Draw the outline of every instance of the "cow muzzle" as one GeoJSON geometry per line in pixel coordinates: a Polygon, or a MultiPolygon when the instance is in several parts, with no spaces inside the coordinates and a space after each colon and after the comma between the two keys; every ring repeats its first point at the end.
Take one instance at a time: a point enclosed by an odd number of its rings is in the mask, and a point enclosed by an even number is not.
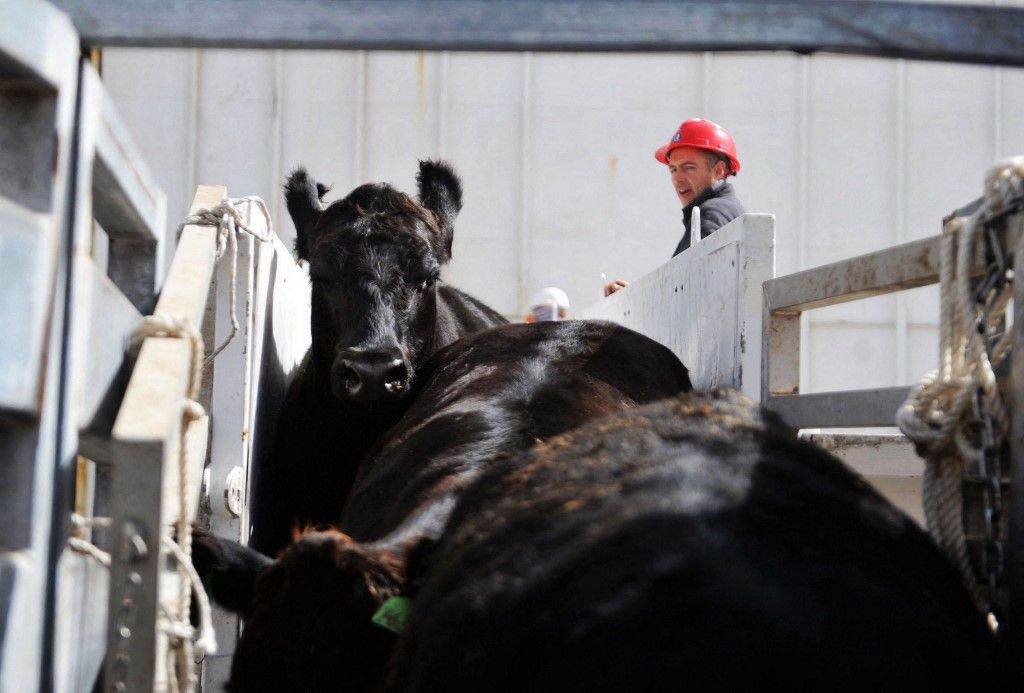
{"type": "Polygon", "coordinates": [[[346,350],[339,353],[332,368],[331,379],[333,394],[340,399],[352,401],[374,401],[395,398],[405,394],[410,385],[410,374],[409,369],[401,353],[397,350],[377,351],[346,350]]]}

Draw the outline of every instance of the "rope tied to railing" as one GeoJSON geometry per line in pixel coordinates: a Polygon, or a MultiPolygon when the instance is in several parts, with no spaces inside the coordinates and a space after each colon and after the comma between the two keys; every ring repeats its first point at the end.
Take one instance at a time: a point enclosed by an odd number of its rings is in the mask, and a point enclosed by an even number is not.
{"type": "Polygon", "coordinates": [[[84,536],[86,530],[92,527],[108,527],[110,523],[110,518],[85,517],[76,513],[71,514],[71,531],[68,540],[69,547],[77,552],[90,556],[102,565],[109,568],[111,563],[111,557],[109,553],[99,548],[84,536]]]}
{"type": "Polygon", "coordinates": [[[230,257],[231,267],[230,300],[231,331],[225,340],[205,359],[209,363],[227,346],[236,335],[239,329],[239,324],[236,314],[237,293],[236,282],[237,275],[238,233],[245,233],[262,243],[268,243],[273,241],[272,219],[265,202],[259,196],[246,196],[237,198],[225,198],[217,205],[211,208],[201,209],[186,218],[178,228],[179,235],[186,225],[214,226],[218,227],[216,256],[218,263],[227,253],[230,257]],[[243,220],[251,214],[251,207],[255,205],[266,219],[266,233],[261,233],[253,229],[243,220]]]}
{"type": "Polygon", "coordinates": [[[161,544],[177,560],[180,584],[176,613],[164,604],[159,605],[164,619],[159,627],[168,637],[171,660],[168,670],[172,690],[195,691],[198,683],[193,660],[194,653],[201,658],[216,651],[216,642],[209,599],[202,584],[191,563],[191,525],[188,500],[192,484],[190,466],[187,457],[187,432],[190,424],[206,415],[204,408],[196,401],[201,384],[204,346],[200,333],[189,321],[165,315],[146,316],[132,336],[133,352],[137,351],[146,337],[180,338],[188,340],[190,347],[189,380],[185,398],[181,401],[181,418],[178,461],[179,481],[179,510],[174,529],[176,536],[161,535],[161,544]],[[196,594],[200,615],[200,627],[198,631],[191,626],[189,616],[193,590],[196,594]]]}
{"type": "MultiPolygon", "coordinates": [[[[187,452],[187,432],[190,424],[206,415],[204,408],[196,401],[201,384],[204,346],[201,335],[189,321],[165,315],[147,315],[131,335],[130,352],[135,358],[147,337],[187,339],[190,349],[189,377],[186,393],[180,404],[181,422],[178,453],[179,510],[172,537],[169,532],[161,533],[160,543],[176,562],[181,580],[176,610],[161,602],[158,606],[163,621],[157,626],[168,636],[171,660],[167,668],[171,690],[195,692],[198,683],[193,658],[216,653],[217,647],[210,602],[203,585],[191,562],[191,528],[188,499],[192,484],[187,452]],[[191,598],[195,592],[200,619],[200,628],[192,628],[190,621],[191,598]]],[[[90,527],[110,527],[110,518],[88,518],[72,513],[71,520],[72,528],[68,543],[73,550],[89,555],[105,566],[110,567],[111,555],[84,538],[84,530],[90,527]]]]}
{"type": "Polygon", "coordinates": [[[1013,296],[1013,272],[994,224],[1024,198],[1024,159],[1018,157],[999,164],[987,175],[985,202],[968,218],[949,221],[941,241],[940,285],[941,289],[940,346],[940,368],[923,376],[897,414],[897,423],[925,460],[923,503],[928,531],[959,569],[972,596],[981,610],[987,613],[994,631],[1000,626],[997,587],[1003,572],[1001,529],[1004,503],[1001,488],[1009,418],[995,372],[1012,348],[1012,332],[1003,330],[1007,306],[1013,296]],[[983,484],[985,540],[979,569],[972,563],[965,528],[964,482],[983,484]],[[988,273],[976,287],[972,282],[971,265],[981,244],[989,261],[988,273]]]}

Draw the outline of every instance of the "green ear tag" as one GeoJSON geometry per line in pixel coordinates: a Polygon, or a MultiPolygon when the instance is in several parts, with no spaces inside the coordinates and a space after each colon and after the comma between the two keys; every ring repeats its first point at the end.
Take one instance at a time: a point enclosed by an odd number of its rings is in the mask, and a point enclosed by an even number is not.
{"type": "Polygon", "coordinates": [[[372,617],[372,621],[376,624],[395,633],[400,633],[405,628],[412,605],[412,598],[400,596],[394,596],[385,601],[372,617]]]}

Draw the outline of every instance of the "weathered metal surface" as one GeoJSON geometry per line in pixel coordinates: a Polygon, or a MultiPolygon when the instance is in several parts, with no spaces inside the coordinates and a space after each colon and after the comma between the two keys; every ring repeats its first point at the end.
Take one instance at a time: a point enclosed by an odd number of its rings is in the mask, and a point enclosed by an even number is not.
{"type": "MultiPolygon", "coordinates": [[[[182,231],[155,314],[170,315],[185,319],[198,329],[202,325],[210,283],[214,270],[216,250],[216,228],[208,226],[186,225],[182,231]]],[[[227,189],[222,186],[199,186],[189,212],[216,206],[224,197],[227,189]]]]}
{"type": "Polygon", "coordinates": [[[71,334],[76,347],[84,357],[85,365],[70,385],[74,389],[77,402],[74,420],[80,432],[79,451],[91,459],[104,462],[111,461],[105,445],[108,439],[127,384],[129,363],[128,350],[131,334],[141,320],[140,314],[110,280],[90,260],[82,263],[78,281],[79,296],[75,309],[83,318],[83,329],[71,334]]]}
{"type": "Polygon", "coordinates": [[[53,134],[57,103],[57,93],[34,85],[7,84],[0,85],[0,150],[4,155],[0,160],[0,195],[34,212],[46,213],[51,209],[53,202],[53,167],[58,143],[53,134]]]}
{"type": "Polygon", "coordinates": [[[894,477],[921,477],[924,463],[917,455],[911,442],[901,433],[885,434],[829,433],[813,432],[801,436],[837,456],[859,473],[867,477],[889,476],[894,477]]]}
{"type": "Polygon", "coordinates": [[[99,124],[95,142],[96,152],[93,193],[94,216],[111,239],[127,239],[156,243],[163,238],[166,214],[166,199],[140,154],[95,71],[90,64],[82,85],[98,91],[101,96],[97,99],[99,124]]]}
{"type": "Polygon", "coordinates": [[[895,426],[895,412],[903,403],[909,393],[909,387],[891,387],[874,389],[792,395],[778,395],[769,397],[764,404],[783,418],[792,428],[857,427],[895,426]]]}
{"type": "Polygon", "coordinates": [[[78,40],[67,19],[46,3],[35,0],[0,0],[0,119],[0,247],[0,320],[6,327],[0,337],[0,414],[38,416],[41,407],[48,330],[57,318],[51,313],[57,275],[57,249],[67,221],[64,215],[75,108],[78,40]]]}
{"type": "Polygon", "coordinates": [[[128,4],[114,0],[55,0],[70,15],[87,43],[94,45],[392,49],[594,51],[672,51],[783,50],[807,53],[822,51],[905,58],[1014,65],[1024,65],[1019,36],[1024,35],[1024,12],[1017,9],[917,2],[749,0],[671,2],[666,0],[588,2],[584,0],[404,0],[385,2],[362,0],[211,0],[198,5],[187,0],[139,0],[128,4]],[[224,26],[245,27],[244,31],[224,32],[224,26]]]}
{"type": "MultiPolygon", "coordinates": [[[[310,345],[310,288],[308,278],[276,235],[270,245],[245,238],[240,244],[237,276],[239,333],[216,359],[213,370],[212,408],[217,414],[212,435],[209,475],[210,527],[216,534],[246,541],[250,532],[247,500],[250,474],[270,452],[277,414],[294,371],[310,345]],[[227,500],[241,491],[241,511],[236,516],[227,500]]],[[[205,689],[219,690],[227,683],[239,624],[235,615],[215,607],[214,616],[219,652],[204,661],[203,680],[205,689]]],[[[216,338],[209,348],[219,345],[230,331],[229,264],[226,259],[218,270],[216,304],[216,338]]],[[[263,216],[253,207],[248,222],[259,232],[266,228],[263,216]]]]}
{"type": "Polygon", "coordinates": [[[109,587],[109,570],[92,557],[65,548],[58,563],[57,608],[58,620],[55,628],[54,691],[82,691],[91,690],[101,669],[106,648],[106,636],[109,587]]]}
{"type": "Polygon", "coordinates": [[[110,588],[107,645],[106,680],[108,687],[122,681],[128,690],[152,690],[159,681],[166,680],[163,671],[166,636],[156,630],[159,599],[166,594],[161,584],[167,556],[161,549],[160,538],[177,515],[176,473],[179,457],[182,405],[189,379],[190,349],[187,340],[170,338],[148,338],[143,344],[113,430],[113,458],[112,493],[116,501],[112,509],[110,588]]]}
{"type": "MultiPolygon", "coordinates": [[[[166,636],[156,629],[158,601],[174,600],[177,593],[174,568],[168,569],[160,538],[178,516],[179,481],[178,476],[182,398],[186,395],[191,361],[189,341],[175,338],[147,338],[141,348],[113,430],[113,496],[119,500],[113,507],[111,584],[105,677],[109,686],[122,681],[129,690],[147,690],[166,684],[166,636]]],[[[198,328],[202,320],[214,267],[215,229],[190,225],[184,229],[155,313],[189,321],[198,328]]],[[[192,423],[186,438],[190,471],[189,507],[196,508],[206,447],[207,420],[192,423]]],[[[215,205],[224,195],[223,187],[199,187],[191,210],[215,205]]]]}
{"type": "MultiPolygon", "coordinates": [[[[111,194],[98,185],[95,174],[99,157],[98,144],[107,121],[102,112],[110,105],[95,69],[83,60],[81,70],[76,165],[73,258],[74,285],[71,292],[69,368],[72,398],[68,413],[77,430],[89,428],[93,438],[108,439],[127,382],[126,355],[131,332],[137,327],[141,315],[130,299],[151,301],[154,289],[152,277],[128,298],[120,287],[96,267],[93,260],[94,220],[101,196],[111,194]]],[[[130,183],[121,178],[112,178],[102,184],[115,187],[130,183]]],[[[147,246],[150,258],[157,256],[158,244],[154,241],[147,246]]],[[[101,461],[109,461],[109,454],[92,457],[101,461]]]]}
{"type": "Polygon", "coordinates": [[[800,364],[801,326],[799,314],[772,315],[766,306],[762,314],[762,342],[764,346],[762,355],[760,401],[766,401],[770,395],[791,395],[799,392],[800,376],[800,364]]]}
{"type": "Polygon", "coordinates": [[[0,319],[5,327],[0,334],[0,412],[32,415],[39,412],[46,339],[52,301],[54,256],[56,249],[53,245],[52,215],[31,212],[0,197],[0,319]]]}
{"type": "Polygon", "coordinates": [[[923,470],[924,462],[917,455],[911,442],[901,434],[815,433],[801,433],[801,437],[821,447],[840,458],[847,465],[860,474],[890,501],[923,527],[925,523],[922,502],[923,470]]]}
{"type": "Polygon", "coordinates": [[[771,280],[764,286],[766,306],[774,313],[785,312],[795,313],[913,288],[937,282],[939,270],[939,238],[935,236],[788,275],[771,280]]]}
{"type": "MultiPolygon", "coordinates": [[[[85,205],[78,216],[78,223],[91,225],[94,217],[109,238],[107,252],[108,275],[137,309],[144,314],[151,313],[155,302],[159,271],[163,266],[161,254],[166,218],[165,194],[157,187],[119,118],[93,66],[83,61],[80,85],[78,176],[78,198],[85,205]]],[[[80,246],[90,247],[89,235],[83,232],[80,246]]]]}
{"type": "Polygon", "coordinates": [[[65,293],[68,283],[67,255],[71,232],[66,201],[70,191],[79,43],[69,23],[49,6],[36,0],[0,0],[0,103],[0,234],[0,316],[6,327],[0,339],[0,493],[0,690],[52,689],[52,564],[55,558],[53,526],[54,510],[64,500],[57,470],[73,460],[73,451],[64,445],[66,424],[61,411],[65,394],[65,293]],[[7,379],[9,365],[22,370],[22,375],[7,379]],[[6,341],[20,334],[20,344],[6,341]]]}
{"type": "Polygon", "coordinates": [[[649,336],[670,348],[688,368],[695,388],[728,387],[740,388],[756,399],[759,395],[761,358],[761,284],[774,274],[774,216],[746,213],[628,287],[588,307],[579,314],[582,318],[611,320],[649,336]]]}
{"type": "Polygon", "coordinates": [[[67,72],[66,65],[77,62],[79,47],[78,37],[67,16],[54,8],[53,4],[42,0],[0,0],[0,60],[0,80],[22,80],[30,84],[41,84],[55,91],[74,86],[74,75],[67,72]]]}

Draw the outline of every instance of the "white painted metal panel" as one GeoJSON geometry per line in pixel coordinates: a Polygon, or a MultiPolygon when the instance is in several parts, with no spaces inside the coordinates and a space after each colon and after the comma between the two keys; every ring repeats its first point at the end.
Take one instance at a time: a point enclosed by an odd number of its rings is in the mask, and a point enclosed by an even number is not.
{"type": "Polygon", "coordinates": [[[774,276],[774,219],[769,215],[746,214],[738,218],[656,270],[624,289],[582,311],[582,318],[611,320],[642,333],[669,347],[688,368],[695,388],[731,387],[741,389],[756,400],[760,398],[760,378],[762,321],[761,284],[774,276]]]}
{"type": "Polygon", "coordinates": [[[21,338],[20,344],[4,342],[0,381],[0,421],[0,683],[0,691],[36,689],[47,685],[50,672],[45,665],[50,643],[45,642],[54,499],[60,490],[55,479],[58,467],[67,459],[68,451],[60,448],[63,424],[61,419],[65,305],[63,300],[68,278],[66,256],[70,235],[67,199],[70,188],[79,45],[77,37],[64,16],[38,0],[0,0],[0,16],[10,19],[0,26],[0,69],[7,78],[0,87],[0,197],[0,246],[0,317],[9,329],[15,322],[30,323],[26,332],[17,327],[9,331],[21,338]],[[7,378],[9,359],[14,359],[26,377],[7,378]],[[6,416],[13,411],[22,415],[14,419],[6,416]],[[13,264],[21,260],[28,264],[20,268],[13,264]]]}
{"type": "MultiPolygon", "coordinates": [[[[293,372],[310,345],[310,280],[278,238],[272,244],[258,243],[246,236],[239,244],[238,269],[235,281],[238,298],[235,310],[240,329],[228,346],[216,357],[213,370],[212,431],[208,476],[209,522],[215,534],[246,542],[250,530],[248,514],[235,515],[226,504],[229,491],[228,475],[238,467],[242,486],[234,490],[247,495],[247,482],[255,466],[271,452],[275,421],[293,372]]],[[[203,678],[207,690],[221,690],[227,682],[238,629],[238,617],[215,606],[214,619],[219,652],[205,660],[203,678]]],[[[216,299],[216,338],[210,349],[220,345],[231,331],[230,264],[225,258],[218,269],[216,299]]],[[[251,208],[247,223],[260,234],[267,227],[257,209],[251,208]]]]}
{"type": "Polygon", "coordinates": [[[53,215],[33,212],[0,196],[0,275],[3,279],[3,289],[0,293],[0,313],[4,326],[0,339],[0,410],[34,413],[38,412],[46,331],[52,298],[53,268],[55,249],[53,242],[53,215]]]}
{"type": "Polygon", "coordinates": [[[195,137],[196,133],[194,88],[198,85],[197,52],[183,49],[121,49],[111,56],[104,54],[102,74],[107,91],[113,98],[120,113],[152,175],[166,195],[165,251],[162,270],[166,270],[171,261],[178,223],[186,214],[196,186],[195,137]]]}

